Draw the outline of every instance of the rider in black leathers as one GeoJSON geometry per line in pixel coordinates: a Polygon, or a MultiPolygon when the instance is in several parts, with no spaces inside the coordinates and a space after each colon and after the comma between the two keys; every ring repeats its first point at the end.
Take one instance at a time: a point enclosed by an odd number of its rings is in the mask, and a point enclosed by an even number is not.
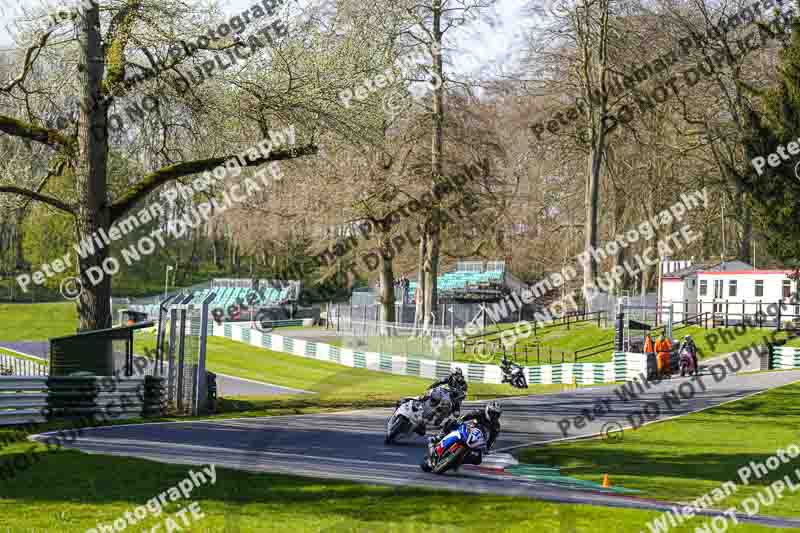
{"type": "Polygon", "coordinates": [[[462,401],[466,396],[468,385],[460,368],[456,368],[449,376],[435,382],[429,386],[428,391],[443,385],[447,385],[452,392],[451,397],[453,404],[453,413],[459,413],[462,401]]]}
{"type": "MultiPolygon", "coordinates": [[[[500,426],[499,419],[502,413],[502,408],[498,402],[491,402],[483,408],[470,411],[464,414],[455,420],[452,419],[444,425],[440,434],[430,438],[429,443],[429,457],[435,453],[435,446],[439,442],[449,433],[457,428],[466,421],[474,421],[486,435],[486,450],[488,454],[500,432],[500,426]]],[[[478,465],[482,462],[482,452],[475,450],[470,450],[470,453],[464,458],[463,463],[478,465]]]]}

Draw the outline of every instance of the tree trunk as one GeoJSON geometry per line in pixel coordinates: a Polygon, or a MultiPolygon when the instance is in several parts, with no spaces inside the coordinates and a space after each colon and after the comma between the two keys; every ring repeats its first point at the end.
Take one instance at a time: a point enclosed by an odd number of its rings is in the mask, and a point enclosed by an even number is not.
{"type": "Polygon", "coordinates": [[[424,225],[420,225],[420,237],[418,263],[418,276],[417,285],[415,291],[415,328],[422,327],[424,322],[426,285],[427,278],[424,273],[425,265],[426,265],[428,238],[424,225]]]}
{"type": "Polygon", "coordinates": [[[426,288],[424,305],[425,307],[424,326],[423,327],[426,332],[435,324],[435,318],[433,314],[435,312],[437,304],[437,286],[438,268],[439,246],[439,237],[438,228],[436,230],[429,232],[424,271],[426,288]]]}
{"type": "Polygon", "coordinates": [[[738,255],[738,259],[749,264],[752,260],[752,237],[753,233],[752,212],[751,207],[747,201],[746,193],[742,185],[737,180],[737,210],[741,233],[741,237],[738,255]]]}
{"type": "MultiPolygon", "coordinates": [[[[439,255],[439,240],[441,224],[438,205],[434,207],[425,225],[427,246],[425,256],[420,259],[424,261],[424,269],[419,275],[426,278],[423,296],[423,331],[428,331],[432,325],[433,313],[437,300],[437,282],[439,255]]],[[[441,81],[433,90],[432,112],[433,124],[431,151],[431,195],[435,197],[433,188],[442,177],[443,128],[444,116],[443,101],[444,85],[441,81]]],[[[443,62],[441,53],[443,33],[441,28],[442,8],[442,0],[432,0],[432,32],[433,44],[436,48],[432,54],[433,62],[432,68],[437,80],[444,80],[443,73],[443,62]]]]}
{"type": "MultiPolygon", "coordinates": [[[[99,7],[95,4],[90,4],[79,21],[79,39],[82,55],[79,66],[81,96],[85,105],[81,106],[78,130],[79,157],[76,172],[77,189],[80,197],[76,218],[76,229],[79,242],[85,239],[91,242],[93,234],[101,229],[107,231],[111,224],[106,181],[106,167],[108,147],[107,114],[107,105],[101,98],[101,86],[105,67],[100,30],[99,7]]],[[[111,312],[109,299],[111,294],[111,278],[103,272],[103,265],[108,256],[108,248],[96,246],[95,253],[78,258],[82,277],[83,289],[77,303],[81,330],[99,329],[111,327],[111,312]],[[90,269],[95,276],[93,281],[87,275],[90,269]]]]}
{"type": "MultiPolygon", "coordinates": [[[[624,233],[625,229],[623,219],[626,205],[624,193],[623,191],[615,188],[614,197],[614,224],[612,234],[614,236],[624,233]]],[[[617,269],[621,268],[626,258],[627,247],[619,246],[614,258],[614,268],[617,269]]],[[[618,289],[622,289],[629,285],[628,273],[624,270],[618,289]]]]}
{"type": "MultiPolygon", "coordinates": [[[[608,93],[606,85],[606,75],[608,71],[609,5],[608,0],[602,0],[598,3],[584,1],[576,15],[576,31],[581,50],[581,74],[584,87],[584,96],[587,107],[586,118],[586,125],[590,135],[590,149],[587,158],[587,178],[585,192],[585,228],[584,235],[585,251],[590,252],[597,248],[598,234],[599,187],[603,160],[607,148],[606,144],[608,101],[608,93]],[[593,8],[597,9],[598,13],[593,13],[593,8]]],[[[587,311],[593,311],[593,295],[597,280],[598,266],[593,254],[589,253],[584,268],[583,285],[587,311]]]]}
{"type": "MultiPolygon", "coordinates": [[[[381,289],[379,297],[381,308],[380,321],[384,323],[393,323],[395,320],[395,310],[394,281],[392,247],[388,234],[385,234],[381,240],[380,248],[388,253],[380,253],[381,268],[380,273],[380,283],[381,289]]],[[[392,334],[391,328],[382,326],[382,335],[388,336],[392,334]]]]}
{"type": "MultiPolygon", "coordinates": [[[[585,211],[586,215],[585,230],[585,250],[591,251],[597,248],[598,239],[599,184],[604,144],[604,132],[601,125],[601,129],[597,134],[598,139],[592,139],[593,146],[588,157],[588,175],[585,193],[585,211]]],[[[598,270],[598,264],[593,254],[589,253],[588,261],[584,265],[584,277],[583,282],[584,292],[587,296],[591,294],[590,288],[595,287],[598,270]]],[[[590,295],[586,303],[587,310],[592,311],[592,303],[590,295]]]]}
{"type": "Polygon", "coordinates": [[[21,208],[17,213],[16,221],[13,227],[13,241],[15,245],[14,256],[15,254],[14,264],[17,271],[27,270],[27,266],[24,257],[24,250],[23,246],[24,234],[23,226],[25,213],[21,208]]]}

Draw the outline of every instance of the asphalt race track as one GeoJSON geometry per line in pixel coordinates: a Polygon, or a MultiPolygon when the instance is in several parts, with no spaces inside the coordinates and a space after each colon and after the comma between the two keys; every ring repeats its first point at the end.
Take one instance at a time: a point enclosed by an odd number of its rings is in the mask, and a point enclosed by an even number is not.
{"type": "MultiPolygon", "coordinates": [[[[643,498],[560,488],[546,484],[462,471],[441,476],[423,473],[418,466],[424,452],[424,442],[419,436],[408,442],[386,447],[383,442],[385,422],[390,414],[389,408],[314,415],[145,424],[97,428],[87,431],[70,446],[91,453],[131,456],[178,464],[210,464],[249,471],[282,473],[383,484],[524,496],[551,501],[659,510],[668,510],[671,505],[643,498]]],[[[611,408],[579,429],[569,428],[569,438],[605,433],[612,426],[612,438],[623,438],[616,425],[629,426],[626,416],[638,412],[647,401],[659,403],[662,409],[661,419],[692,412],[800,380],[800,370],[752,374],[733,374],[717,383],[708,373],[700,376],[706,391],[697,386],[693,397],[688,394],[690,378],[677,378],[654,385],[636,400],[623,401],[614,393],[615,387],[593,387],[567,393],[530,396],[504,400],[503,430],[494,449],[501,451],[565,438],[558,423],[566,417],[572,419],[603,404],[611,408]],[[668,411],[661,396],[671,390],[682,390],[686,398],[668,411]]],[[[800,520],[741,515],[740,520],[782,527],[800,527],[800,520]]],[[[706,511],[700,514],[714,515],[720,512],[706,511]]]]}

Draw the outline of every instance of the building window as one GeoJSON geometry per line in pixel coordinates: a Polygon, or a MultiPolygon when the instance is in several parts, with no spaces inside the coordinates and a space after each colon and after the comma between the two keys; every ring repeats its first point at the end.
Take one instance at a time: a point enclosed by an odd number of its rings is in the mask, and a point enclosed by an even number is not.
{"type": "Polygon", "coordinates": [[[755,297],[763,297],[764,293],[764,280],[755,280],[755,294],[754,292],[755,297]]]}
{"type": "Polygon", "coordinates": [[[723,298],[723,280],[714,280],[714,297],[715,299],[719,299],[723,298]]]}
{"type": "Polygon", "coordinates": [[[782,286],[782,290],[783,298],[790,298],[791,296],[791,281],[789,280],[783,280],[782,286]]]}
{"type": "Polygon", "coordinates": [[[706,296],[707,294],[708,285],[707,280],[700,280],[699,285],[699,292],[700,296],[706,296]]]}
{"type": "Polygon", "coordinates": [[[730,280],[729,283],[729,297],[735,297],[737,294],[737,281],[735,280],[730,280]]]}

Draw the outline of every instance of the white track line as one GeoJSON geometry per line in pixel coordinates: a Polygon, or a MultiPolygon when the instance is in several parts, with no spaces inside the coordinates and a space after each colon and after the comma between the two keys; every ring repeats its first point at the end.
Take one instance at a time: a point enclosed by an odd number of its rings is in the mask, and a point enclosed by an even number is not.
{"type": "Polygon", "coordinates": [[[251,383],[256,384],[268,386],[285,390],[287,391],[304,393],[311,394],[316,394],[312,391],[310,391],[283,386],[266,382],[258,381],[240,377],[215,372],[216,375],[221,376],[228,378],[251,383]]]}
{"type": "Polygon", "coordinates": [[[15,353],[16,354],[27,358],[31,358],[46,362],[50,361],[47,359],[17,351],[7,347],[0,345],[0,350],[3,350],[15,353]]]}

